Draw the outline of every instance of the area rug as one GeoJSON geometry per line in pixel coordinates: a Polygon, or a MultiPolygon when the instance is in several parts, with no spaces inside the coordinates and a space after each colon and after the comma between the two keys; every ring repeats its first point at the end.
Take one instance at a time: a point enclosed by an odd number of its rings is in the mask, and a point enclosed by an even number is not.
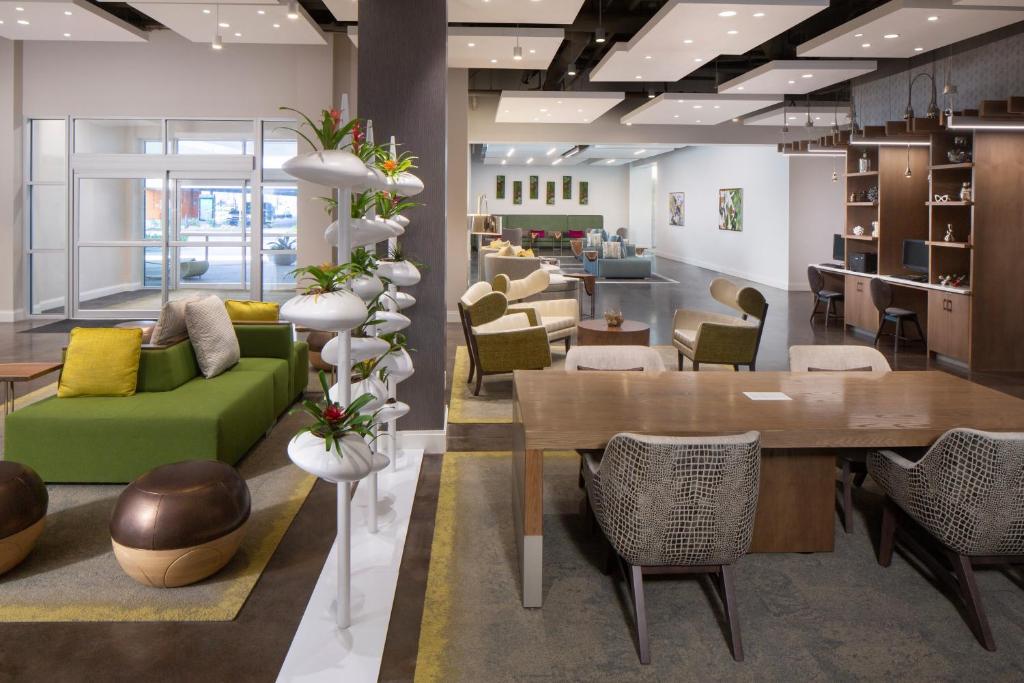
{"type": "Polygon", "coordinates": [[[135,582],[120,569],[112,552],[108,523],[122,485],[51,485],[46,529],[26,561],[0,578],[0,622],[135,621],[230,621],[236,617],[314,484],[315,478],[292,465],[286,455],[286,444],[306,420],[302,415],[286,415],[237,467],[251,491],[252,511],[244,542],[233,560],[217,574],[199,583],[175,589],[153,589],[135,582]]]}
{"type": "MultiPolygon", "coordinates": [[[[448,422],[455,424],[510,424],[512,420],[512,374],[485,376],[479,397],[472,394],[475,383],[467,383],[470,364],[467,346],[458,346],[456,351],[449,408],[448,422]]],[[[678,352],[673,346],[656,346],[668,370],[678,370],[678,352]]],[[[565,358],[564,345],[552,345],[552,365],[547,371],[563,371],[565,358]]],[[[732,370],[732,366],[701,365],[701,371],[732,370]]],[[[693,368],[687,359],[684,368],[689,369],[693,368]]]]}
{"type": "Polygon", "coordinates": [[[999,570],[980,571],[977,576],[999,650],[987,653],[976,641],[953,603],[899,553],[888,570],[877,565],[872,538],[877,534],[881,494],[870,486],[856,491],[858,514],[855,533],[846,536],[837,524],[835,553],[749,555],[736,566],[736,587],[746,661],[733,661],[727,642],[721,605],[708,578],[670,577],[645,580],[652,663],[639,665],[632,633],[628,597],[620,577],[601,574],[602,546],[580,514],[583,495],[577,485],[578,457],[567,453],[545,457],[544,573],[542,610],[521,607],[509,485],[510,457],[508,453],[447,453],[444,458],[415,675],[416,681],[539,681],[896,680],[1020,680],[1024,658],[1024,590],[999,570]]]}

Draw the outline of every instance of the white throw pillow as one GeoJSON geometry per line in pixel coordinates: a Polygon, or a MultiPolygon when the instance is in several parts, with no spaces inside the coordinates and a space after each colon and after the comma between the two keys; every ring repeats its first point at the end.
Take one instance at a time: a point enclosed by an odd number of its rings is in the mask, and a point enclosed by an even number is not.
{"type": "Polygon", "coordinates": [[[188,332],[202,374],[208,379],[221,374],[236,364],[240,358],[240,349],[232,322],[222,301],[216,296],[210,296],[189,301],[185,308],[185,315],[188,332]]]}
{"type": "Polygon", "coordinates": [[[588,233],[587,238],[587,246],[589,247],[596,248],[601,246],[602,239],[602,235],[599,231],[597,232],[592,232],[588,233]]]}
{"type": "Polygon", "coordinates": [[[165,345],[173,341],[188,336],[185,313],[187,302],[202,298],[197,295],[168,302],[163,308],[157,322],[153,328],[149,343],[155,345],[165,345]]]}
{"type": "Polygon", "coordinates": [[[622,259],[622,253],[621,244],[618,242],[613,242],[609,241],[603,243],[603,252],[602,257],[605,259],[622,259]]]}

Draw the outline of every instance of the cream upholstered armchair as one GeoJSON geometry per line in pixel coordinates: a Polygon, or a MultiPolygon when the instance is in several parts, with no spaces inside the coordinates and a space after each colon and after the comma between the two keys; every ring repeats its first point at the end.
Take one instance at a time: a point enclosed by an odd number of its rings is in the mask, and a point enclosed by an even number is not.
{"type": "Polygon", "coordinates": [[[525,278],[518,280],[512,280],[507,276],[502,274],[495,277],[493,281],[494,290],[505,294],[514,305],[510,307],[511,311],[532,311],[536,318],[536,322],[546,329],[549,342],[564,340],[566,351],[570,349],[572,339],[576,333],[576,326],[579,321],[579,305],[577,299],[554,299],[523,301],[530,297],[546,290],[550,282],[550,274],[542,270],[531,273],[525,278]]]}
{"type": "Polygon", "coordinates": [[[900,534],[901,540],[925,561],[940,580],[954,588],[966,607],[968,622],[977,639],[986,649],[994,651],[996,647],[975,580],[973,566],[1024,564],[1024,433],[996,433],[967,429],[953,429],[942,435],[920,460],[912,463],[893,451],[872,452],[868,457],[868,470],[887,496],[883,514],[878,563],[889,567],[898,531],[905,525],[904,515],[908,516],[937,541],[953,570],[953,576],[909,533],[900,534]]]}
{"type": "Polygon", "coordinates": [[[679,354],[679,368],[683,370],[683,357],[691,359],[694,370],[698,370],[701,363],[732,365],[737,371],[740,366],[747,366],[754,371],[768,305],[763,295],[752,287],[740,287],[725,278],[715,278],[710,284],[710,293],[716,301],[736,311],[740,316],[685,309],[676,310],[673,324],[673,343],[679,354]]]}
{"type": "Polygon", "coordinates": [[[525,311],[509,312],[508,301],[504,294],[495,291],[486,283],[475,283],[460,299],[458,305],[471,362],[468,382],[476,381],[473,395],[479,395],[484,375],[503,374],[519,369],[542,369],[551,365],[550,347],[545,330],[525,311]]]}
{"type": "Polygon", "coordinates": [[[663,361],[657,350],[649,347],[624,345],[609,345],[607,346],[575,346],[567,353],[565,361],[565,371],[572,372],[595,370],[596,371],[617,371],[662,372],[666,369],[663,361]]]}

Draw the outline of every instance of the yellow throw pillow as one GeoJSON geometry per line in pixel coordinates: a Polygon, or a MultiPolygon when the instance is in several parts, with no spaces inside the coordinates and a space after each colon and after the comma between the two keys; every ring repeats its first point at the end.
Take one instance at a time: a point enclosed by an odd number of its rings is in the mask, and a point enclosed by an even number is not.
{"type": "Polygon", "coordinates": [[[510,245],[510,242],[499,239],[495,239],[489,243],[488,247],[494,249],[500,249],[510,245]]]}
{"type": "Polygon", "coordinates": [[[142,332],[141,328],[73,328],[71,333],[59,382],[57,396],[63,398],[89,396],[130,396],[135,393],[141,354],[142,332]]]}
{"type": "Polygon", "coordinates": [[[517,255],[520,257],[530,257],[530,258],[534,257],[533,249],[522,249],[517,255]]]}
{"type": "Polygon", "coordinates": [[[226,300],[225,305],[228,315],[232,321],[253,322],[277,322],[279,318],[279,303],[243,300],[226,300]]]}

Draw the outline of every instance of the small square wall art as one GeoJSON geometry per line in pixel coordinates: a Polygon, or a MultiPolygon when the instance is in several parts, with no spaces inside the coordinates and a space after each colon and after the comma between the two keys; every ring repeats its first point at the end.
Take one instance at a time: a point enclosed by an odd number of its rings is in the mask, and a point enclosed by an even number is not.
{"type": "Polygon", "coordinates": [[[546,181],[546,205],[555,205],[556,199],[556,181],[546,181]]]}
{"type": "Polygon", "coordinates": [[[743,230],[743,190],[740,188],[728,188],[719,190],[719,208],[720,222],[719,226],[720,230],[734,231],[738,232],[743,230]]]}
{"type": "Polygon", "coordinates": [[[505,199],[506,193],[506,177],[503,175],[496,175],[496,188],[495,195],[497,199],[501,200],[505,199]]]}
{"type": "Polygon", "coordinates": [[[523,185],[522,181],[517,180],[512,183],[513,188],[512,193],[513,204],[517,205],[521,205],[523,202],[523,185]]]}
{"type": "Polygon", "coordinates": [[[671,192],[669,195],[669,224],[673,226],[685,226],[685,192],[671,192]]]}
{"type": "Polygon", "coordinates": [[[589,205],[589,183],[586,181],[581,181],[579,184],[579,205],[589,205]]]}
{"type": "Polygon", "coordinates": [[[539,199],[539,176],[533,175],[529,177],[529,197],[531,200],[535,200],[539,199]]]}
{"type": "Polygon", "coordinates": [[[570,200],[572,197],[572,176],[562,176],[562,200],[570,200]]]}

